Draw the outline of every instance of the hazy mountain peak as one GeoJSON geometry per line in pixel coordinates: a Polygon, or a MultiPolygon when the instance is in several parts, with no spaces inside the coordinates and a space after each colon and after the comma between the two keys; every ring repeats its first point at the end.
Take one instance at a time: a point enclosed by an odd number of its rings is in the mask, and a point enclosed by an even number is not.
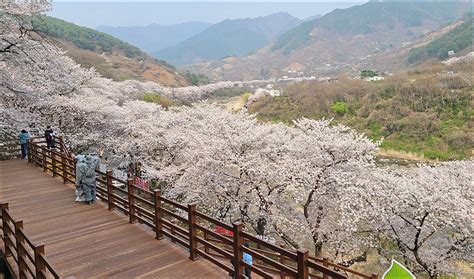
{"type": "Polygon", "coordinates": [[[269,44],[281,34],[300,24],[301,20],[285,12],[280,12],[266,16],[253,18],[231,19],[227,19],[211,26],[202,32],[176,45],[159,52],[154,53],[155,57],[169,61],[177,65],[188,64],[208,60],[212,60],[234,55],[241,56],[269,44]]]}
{"type": "Polygon", "coordinates": [[[187,39],[211,26],[213,24],[202,22],[193,21],[170,25],[161,25],[157,23],[152,23],[145,26],[123,26],[119,27],[99,26],[97,30],[107,33],[139,47],[144,50],[150,53],[160,50],[187,39]]]}
{"type": "MultiPolygon", "coordinates": [[[[407,47],[449,23],[454,21],[472,9],[472,2],[410,2],[370,2],[344,9],[337,9],[321,17],[305,21],[281,35],[272,44],[258,50],[251,56],[186,66],[187,69],[208,75],[212,79],[254,79],[288,75],[297,71],[299,75],[332,75],[343,72],[351,72],[377,65],[378,69],[390,70],[406,66],[407,47]]],[[[470,43],[469,36],[469,29],[459,30],[459,34],[450,36],[440,41],[436,41],[436,45],[442,45],[449,49],[436,54],[440,56],[446,56],[449,50],[456,51],[461,48],[460,41],[470,43]],[[456,47],[452,46],[451,40],[456,40],[456,47]]],[[[430,59],[432,51],[430,44],[429,49],[420,49],[417,53],[411,52],[412,60],[418,57],[430,59]]]]}

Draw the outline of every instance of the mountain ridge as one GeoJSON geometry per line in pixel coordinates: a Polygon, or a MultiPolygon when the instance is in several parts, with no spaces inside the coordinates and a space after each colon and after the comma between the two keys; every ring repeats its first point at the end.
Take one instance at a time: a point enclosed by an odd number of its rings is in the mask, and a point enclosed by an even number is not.
{"type": "Polygon", "coordinates": [[[170,47],[158,52],[153,53],[154,56],[171,62],[176,65],[183,65],[202,61],[218,59],[228,56],[235,55],[239,56],[244,55],[266,45],[275,39],[282,33],[294,27],[301,22],[301,20],[286,13],[281,12],[266,16],[253,18],[233,19],[227,19],[213,25],[202,32],[174,46],[170,47]]]}
{"type": "Polygon", "coordinates": [[[90,28],[80,26],[57,18],[46,16],[32,18],[33,27],[36,32],[48,37],[57,45],[65,50],[70,57],[83,66],[88,68],[93,67],[103,76],[117,81],[129,79],[133,79],[156,82],[166,86],[185,86],[189,84],[185,77],[178,73],[176,69],[165,61],[158,60],[148,55],[138,48],[122,41],[108,34],[103,33],[90,28]]]}
{"type": "Polygon", "coordinates": [[[386,64],[378,63],[377,56],[388,56],[419,40],[424,36],[446,24],[459,18],[473,6],[470,2],[369,2],[345,9],[337,9],[319,18],[304,22],[294,28],[279,36],[275,43],[268,45],[245,57],[234,57],[217,61],[201,63],[184,67],[189,70],[205,74],[213,80],[223,79],[234,80],[278,77],[295,74],[304,75],[335,75],[343,73],[356,73],[361,70],[377,66],[383,71],[390,71],[402,65],[392,59],[388,59],[386,64]]]}
{"type": "Polygon", "coordinates": [[[154,23],[144,26],[119,26],[115,27],[102,25],[97,27],[96,30],[109,34],[129,43],[137,46],[148,53],[152,53],[174,45],[199,33],[212,26],[212,23],[201,22],[197,21],[191,21],[182,23],[169,25],[163,25],[154,23]]]}

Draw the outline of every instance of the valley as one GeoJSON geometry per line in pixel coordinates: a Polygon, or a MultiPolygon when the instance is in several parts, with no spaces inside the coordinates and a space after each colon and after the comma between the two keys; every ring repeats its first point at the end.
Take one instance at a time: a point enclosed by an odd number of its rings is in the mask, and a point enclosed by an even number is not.
{"type": "MultiPolygon", "coordinates": [[[[311,11],[302,3],[164,3],[75,3],[56,18],[47,15],[55,5],[49,1],[0,1],[0,125],[5,134],[33,134],[50,128],[61,137],[61,152],[96,156],[102,172],[97,175],[90,167],[90,179],[102,183],[101,195],[109,210],[115,199],[128,215],[123,230],[148,224],[160,239],[164,235],[189,248],[175,247],[189,265],[200,265],[242,278],[243,273],[285,275],[308,279],[308,272],[324,272],[313,276],[351,278],[349,269],[362,272],[364,278],[382,278],[394,258],[420,279],[472,278],[474,273],[472,213],[473,209],[474,127],[474,55],[473,4],[469,1],[378,1],[347,3],[316,3],[311,11]],[[120,189],[113,185],[109,169],[120,174],[120,189]],[[223,254],[225,260],[208,260],[215,255],[205,249],[223,254]],[[78,19],[62,20],[69,14],[77,15],[78,19]],[[259,255],[266,248],[274,254],[259,255]],[[254,256],[252,264],[244,260],[254,256]]],[[[26,154],[32,146],[21,141],[22,157],[40,159],[45,172],[50,156],[53,175],[61,165],[63,179],[69,178],[65,167],[70,167],[72,187],[84,187],[74,177],[74,158],[64,153],[59,161],[47,148],[26,154]],[[72,164],[64,164],[66,156],[72,164]]],[[[122,271],[148,269],[126,260],[122,271]]],[[[11,136],[10,152],[19,154],[16,136],[11,136]]],[[[61,203],[92,208],[100,205],[74,203],[73,199],[61,203]]],[[[137,259],[148,247],[132,248],[137,259]]],[[[95,258],[108,257],[110,251],[103,251],[95,258]]],[[[157,253],[152,260],[167,260],[157,253]]],[[[119,274],[103,265],[104,271],[119,274]]],[[[106,230],[104,223],[97,230],[106,230]]]]}

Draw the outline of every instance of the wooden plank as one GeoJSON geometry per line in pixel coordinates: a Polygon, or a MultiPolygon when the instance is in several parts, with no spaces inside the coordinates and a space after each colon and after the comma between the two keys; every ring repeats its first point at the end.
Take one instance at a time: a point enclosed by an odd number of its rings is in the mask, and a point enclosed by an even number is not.
{"type": "Polygon", "coordinates": [[[116,211],[108,211],[101,201],[91,205],[74,202],[74,185],[62,183],[61,177],[52,178],[51,173],[44,173],[41,168],[34,167],[34,164],[28,164],[26,160],[9,160],[0,162],[1,175],[0,173],[0,200],[9,202],[12,217],[24,220],[24,230],[34,243],[41,242],[45,243],[46,257],[63,277],[111,277],[124,278],[139,277],[200,278],[225,278],[229,275],[217,266],[205,260],[191,261],[187,250],[165,239],[159,241],[155,239],[152,231],[139,224],[129,224],[127,217],[116,211]]]}

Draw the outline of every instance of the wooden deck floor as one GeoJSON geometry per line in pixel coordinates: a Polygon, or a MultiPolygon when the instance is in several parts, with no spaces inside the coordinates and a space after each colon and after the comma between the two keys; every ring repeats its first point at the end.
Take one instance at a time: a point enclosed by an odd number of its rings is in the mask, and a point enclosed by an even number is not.
{"type": "Polygon", "coordinates": [[[11,215],[16,219],[24,221],[25,232],[35,242],[44,242],[46,251],[46,256],[63,277],[74,277],[78,278],[103,277],[128,278],[137,277],[162,278],[227,278],[227,274],[216,266],[204,260],[191,261],[187,251],[166,239],[158,241],[151,232],[136,224],[130,224],[124,215],[107,209],[101,202],[90,205],[74,202],[74,185],[64,183],[26,161],[27,160],[16,160],[0,161],[0,201],[9,203],[11,215]]]}

